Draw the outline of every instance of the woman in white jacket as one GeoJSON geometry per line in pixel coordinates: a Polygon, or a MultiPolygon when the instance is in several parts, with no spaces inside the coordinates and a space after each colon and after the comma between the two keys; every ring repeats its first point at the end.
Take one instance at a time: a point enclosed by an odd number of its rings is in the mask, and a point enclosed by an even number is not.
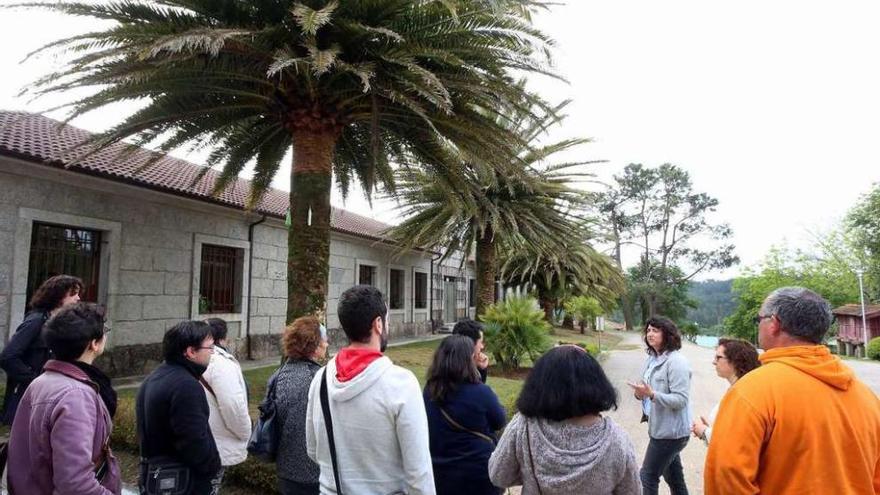
{"type": "Polygon", "coordinates": [[[215,344],[213,354],[206,372],[202,376],[202,384],[205,389],[210,411],[209,423],[224,469],[242,462],[247,458],[247,445],[251,432],[251,420],[249,415],[246,384],[239,363],[226,347],[227,340],[227,326],[224,320],[217,318],[205,320],[210,325],[215,344]]]}

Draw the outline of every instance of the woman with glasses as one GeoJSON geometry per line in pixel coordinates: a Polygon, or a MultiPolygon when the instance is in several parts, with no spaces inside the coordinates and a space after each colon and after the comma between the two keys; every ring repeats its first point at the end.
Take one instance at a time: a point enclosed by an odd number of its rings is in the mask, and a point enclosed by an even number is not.
{"type": "MultiPolygon", "coordinates": [[[[717,375],[726,380],[732,387],[743,375],[760,366],[756,348],[750,343],[744,340],[723,338],[718,343],[713,361],[717,375]]],[[[708,419],[701,416],[699,421],[693,421],[692,432],[694,436],[701,439],[708,445],[711,438],[713,424],[717,415],[720,402],[711,409],[708,419]]]]}
{"type": "Polygon", "coordinates": [[[635,397],[642,402],[642,422],[648,422],[649,442],[640,473],[643,495],[654,495],[658,493],[660,477],[664,478],[672,495],[688,495],[680,453],[688,443],[691,432],[690,394],[691,369],[687,360],[681,352],[681,335],[676,325],[669,319],[662,317],[653,317],[645,324],[644,337],[648,355],[640,382],[628,384],[633,388],[635,397]]]}

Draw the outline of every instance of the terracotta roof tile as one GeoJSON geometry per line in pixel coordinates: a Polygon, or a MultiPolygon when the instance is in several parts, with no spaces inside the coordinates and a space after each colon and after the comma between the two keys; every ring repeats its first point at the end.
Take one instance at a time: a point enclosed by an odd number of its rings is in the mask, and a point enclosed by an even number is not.
{"type": "MultiPolygon", "coordinates": [[[[848,304],[834,309],[832,312],[836,315],[861,316],[862,313],[861,304],[848,304]]],[[[880,304],[873,304],[875,305],[865,304],[865,313],[866,317],[871,317],[880,314],[880,304]]]]}
{"type": "MultiPolygon", "coordinates": [[[[80,151],[72,152],[74,148],[93,135],[89,132],[41,115],[23,112],[0,111],[0,155],[12,156],[31,161],[150,188],[170,193],[241,209],[245,207],[250,182],[239,178],[218,196],[211,196],[212,186],[221,174],[211,168],[197,184],[192,182],[205,167],[166,155],[150,166],[143,167],[149,160],[156,157],[156,152],[122,143],[115,144],[71,165],[80,151]]],[[[378,239],[383,239],[383,233],[390,225],[352,212],[334,207],[331,216],[331,227],[337,231],[378,239]]],[[[256,208],[257,212],[285,219],[289,203],[288,192],[271,188],[256,208]]]]}

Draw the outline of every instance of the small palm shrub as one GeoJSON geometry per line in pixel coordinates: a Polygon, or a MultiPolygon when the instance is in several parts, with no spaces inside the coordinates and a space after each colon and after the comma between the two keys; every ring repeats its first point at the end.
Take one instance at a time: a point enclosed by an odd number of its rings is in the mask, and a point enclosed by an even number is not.
{"type": "Polygon", "coordinates": [[[880,360],[880,337],[875,337],[869,341],[867,348],[867,358],[874,360],[880,360]]]}
{"type": "Polygon", "coordinates": [[[585,327],[589,327],[596,317],[602,314],[603,310],[599,301],[592,297],[584,296],[578,296],[572,298],[565,302],[565,311],[578,321],[579,325],[580,333],[584,334],[585,327]]]}
{"type": "Polygon", "coordinates": [[[503,369],[519,368],[527,357],[534,361],[551,346],[549,335],[551,328],[544,318],[544,313],[537,306],[534,299],[522,297],[509,299],[489,306],[481,318],[485,325],[484,331],[487,350],[503,369]]]}

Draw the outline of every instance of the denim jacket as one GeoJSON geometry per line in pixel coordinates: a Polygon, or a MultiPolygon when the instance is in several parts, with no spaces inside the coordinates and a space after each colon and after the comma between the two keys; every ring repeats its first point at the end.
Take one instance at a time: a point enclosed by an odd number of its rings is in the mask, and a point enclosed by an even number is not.
{"type": "MultiPolygon", "coordinates": [[[[691,368],[685,357],[679,351],[671,351],[657,357],[657,362],[646,381],[654,392],[654,398],[651,405],[651,412],[648,419],[649,427],[649,437],[657,439],[676,439],[690,436],[691,418],[690,403],[689,399],[691,375],[691,368]]],[[[647,360],[643,372],[647,369],[649,360],[647,360]]]]}

